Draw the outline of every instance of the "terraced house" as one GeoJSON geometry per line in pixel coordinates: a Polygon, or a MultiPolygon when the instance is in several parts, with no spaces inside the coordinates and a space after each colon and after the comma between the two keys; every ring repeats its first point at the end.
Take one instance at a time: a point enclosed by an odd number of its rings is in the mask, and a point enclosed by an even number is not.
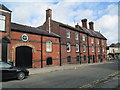
{"type": "Polygon", "coordinates": [[[0,5],[0,54],[0,60],[13,63],[14,66],[32,68],[44,67],[49,66],[54,66],[72,63],[80,63],[78,64],[86,63],[90,63],[101,62],[105,60],[106,60],[106,40],[107,40],[101,33],[94,30],[94,24],[93,22],[89,22],[89,28],[88,30],[87,23],[87,19],[83,19],[82,22],[82,26],[78,25],[78,24],[73,27],[56,21],[52,19],[52,10],[50,9],[46,10],[46,19],[45,23],[41,26],[36,27],[32,27],[15,23],[11,22],[11,15],[12,11],[11,11],[6,7],[4,5],[0,5]]]}

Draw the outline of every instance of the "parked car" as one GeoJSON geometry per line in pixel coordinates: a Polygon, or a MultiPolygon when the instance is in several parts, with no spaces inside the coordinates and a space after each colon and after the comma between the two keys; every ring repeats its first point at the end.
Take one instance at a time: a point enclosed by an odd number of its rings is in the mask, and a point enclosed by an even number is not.
{"type": "Polygon", "coordinates": [[[22,80],[29,75],[29,71],[24,68],[21,68],[13,66],[11,64],[4,62],[0,61],[0,71],[2,74],[1,73],[2,77],[2,80],[10,79],[14,78],[18,78],[16,79],[22,80]]]}

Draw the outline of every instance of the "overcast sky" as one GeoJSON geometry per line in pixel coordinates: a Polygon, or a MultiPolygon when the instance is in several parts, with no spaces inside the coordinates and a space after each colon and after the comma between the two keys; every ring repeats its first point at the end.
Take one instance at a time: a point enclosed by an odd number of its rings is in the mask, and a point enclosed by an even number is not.
{"type": "Polygon", "coordinates": [[[107,44],[110,45],[111,43],[115,43],[118,42],[118,2],[113,2],[113,0],[106,0],[106,2],[100,2],[103,0],[101,0],[97,2],[93,2],[96,0],[91,0],[89,3],[88,0],[84,0],[84,2],[80,2],[80,0],[47,0],[45,1],[41,0],[37,1],[39,0],[20,0],[16,2],[16,0],[3,0],[1,3],[3,4],[11,10],[12,10],[12,22],[28,25],[36,27],[42,25],[45,21],[45,13],[47,8],[51,8],[52,10],[52,16],[53,20],[55,20],[61,22],[65,24],[68,24],[72,26],[75,26],[76,23],[80,23],[78,24],[81,25],[81,20],[85,18],[87,18],[89,23],[89,21],[94,21],[95,30],[98,31],[99,31],[108,39],[107,44]]]}

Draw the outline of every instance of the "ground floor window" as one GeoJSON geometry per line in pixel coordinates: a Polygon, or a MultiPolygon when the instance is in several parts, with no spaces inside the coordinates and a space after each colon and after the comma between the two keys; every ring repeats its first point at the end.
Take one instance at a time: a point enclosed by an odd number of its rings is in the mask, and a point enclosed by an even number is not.
{"type": "Polygon", "coordinates": [[[50,57],[48,57],[46,61],[46,65],[52,65],[52,58],[50,57]]]}
{"type": "Polygon", "coordinates": [[[84,55],[84,61],[86,61],[86,55],[84,55]]]}
{"type": "Polygon", "coordinates": [[[68,56],[67,58],[67,62],[71,62],[71,56],[68,56]]]}
{"type": "Polygon", "coordinates": [[[76,59],[76,61],[79,61],[79,58],[81,57],[77,56],[76,59]]]}

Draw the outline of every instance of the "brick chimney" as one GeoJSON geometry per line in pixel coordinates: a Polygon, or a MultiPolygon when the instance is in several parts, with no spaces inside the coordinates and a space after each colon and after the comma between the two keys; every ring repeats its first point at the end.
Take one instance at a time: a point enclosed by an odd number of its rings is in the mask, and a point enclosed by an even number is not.
{"type": "Polygon", "coordinates": [[[76,27],[74,28],[81,29],[81,27],[77,22],[77,25],[74,26],[76,27]]]}
{"type": "Polygon", "coordinates": [[[52,10],[51,9],[47,9],[46,12],[46,20],[48,20],[49,16],[51,21],[52,19],[52,10]]]}
{"type": "Polygon", "coordinates": [[[82,22],[82,27],[86,28],[87,30],[87,19],[83,19],[81,20],[82,22]]]}
{"type": "Polygon", "coordinates": [[[89,29],[94,30],[94,22],[89,22],[89,29]]]}

